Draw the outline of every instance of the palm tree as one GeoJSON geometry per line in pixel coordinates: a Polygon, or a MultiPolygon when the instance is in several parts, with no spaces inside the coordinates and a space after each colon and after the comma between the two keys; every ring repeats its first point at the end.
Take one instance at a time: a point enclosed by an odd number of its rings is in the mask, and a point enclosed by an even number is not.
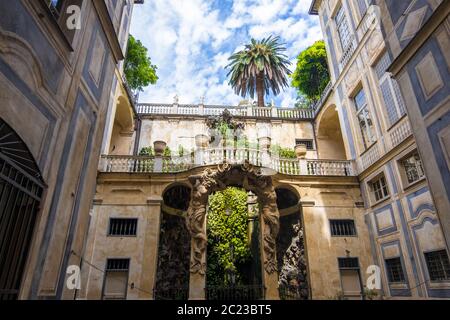
{"type": "Polygon", "coordinates": [[[229,59],[230,63],[225,67],[231,69],[226,76],[230,77],[229,83],[234,89],[236,94],[240,95],[245,98],[248,93],[253,100],[256,91],[258,99],[258,107],[265,107],[264,99],[265,95],[270,93],[270,88],[274,95],[278,95],[282,89],[288,86],[288,77],[291,73],[288,67],[290,63],[287,56],[282,53],[287,50],[279,41],[280,37],[273,37],[271,36],[260,41],[251,38],[251,43],[246,45],[244,50],[234,53],[229,59]]]}

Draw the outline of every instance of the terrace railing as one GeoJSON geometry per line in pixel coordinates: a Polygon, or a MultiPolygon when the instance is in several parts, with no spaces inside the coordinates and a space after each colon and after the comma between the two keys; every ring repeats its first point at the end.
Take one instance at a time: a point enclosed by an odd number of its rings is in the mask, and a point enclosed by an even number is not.
{"type": "Polygon", "coordinates": [[[101,172],[114,173],[175,173],[188,171],[194,168],[219,164],[226,162],[232,164],[244,164],[246,161],[255,166],[268,168],[278,173],[288,175],[329,176],[357,176],[353,161],[327,160],[295,159],[285,159],[260,150],[245,148],[230,148],[200,149],[191,154],[180,157],[162,157],[107,155],[102,156],[99,169],[101,172]]]}
{"type": "Polygon", "coordinates": [[[228,110],[232,115],[237,117],[258,118],[270,118],[292,120],[311,120],[314,116],[314,109],[302,109],[286,108],[270,107],[242,106],[237,106],[199,105],[163,104],[154,104],[146,103],[137,105],[137,113],[143,116],[165,115],[184,116],[208,116],[219,115],[223,113],[223,111],[228,110]]]}

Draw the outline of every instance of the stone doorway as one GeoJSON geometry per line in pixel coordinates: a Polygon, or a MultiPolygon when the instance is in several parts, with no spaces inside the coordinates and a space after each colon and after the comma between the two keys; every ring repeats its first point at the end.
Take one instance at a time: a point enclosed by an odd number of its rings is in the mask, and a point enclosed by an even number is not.
{"type": "Polygon", "coordinates": [[[207,300],[261,300],[264,296],[264,290],[261,277],[259,216],[257,198],[253,193],[237,187],[228,187],[224,190],[216,192],[210,195],[208,203],[207,218],[207,256],[206,289],[205,295],[207,300]]]}
{"type": "Polygon", "coordinates": [[[231,165],[225,162],[213,169],[208,168],[201,174],[188,177],[192,187],[192,194],[187,216],[187,224],[191,237],[190,281],[189,290],[189,299],[205,299],[207,261],[206,256],[207,242],[206,221],[208,200],[210,195],[215,192],[224,190],[229,186],[236,186],[252,192],[257,196],[259,209],[261,242],[261,248],[260,252],[262,280],[265,291],[264,298],[269,299],[279,299],[277,287],[278,278],[276,252],[276,240],[279,229],[279,214],[276,201],[276,195],[271,176],[264,174],[262,170],[247,163],[240,165],[231,165]]]}

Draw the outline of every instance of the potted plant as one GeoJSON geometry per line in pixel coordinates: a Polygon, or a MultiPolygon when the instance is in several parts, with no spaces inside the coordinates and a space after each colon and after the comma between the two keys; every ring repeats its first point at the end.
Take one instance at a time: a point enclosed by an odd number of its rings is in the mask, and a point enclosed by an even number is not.
{"type": "Polygon", "coordinates": [[[262,137],[258,138],[258,142],[261,150],[269,150],[271,146],[271,138],[267,136],[262,137]]]}
{"type": "Polygon", "coordinates": [[[295,146],[295,152],[297,156],[298,159],[304,159],[306,156],[307,150],[307,146],[304,144],[299,144],[295,146]]]}
{"type": "Polygon", "coordinates": [[[154,152],[156,156],[161,156],[163,155],[165,150],[167,146],[167,143],[163,141],[155,141],[154,144],[154,152]]]}
{"type": "Polygon", "coordinates": [[[209,144],[209,137],[207,135],[203,134],[199,134],[195,136],[195,142],[197,147],[200,148],[207,148],[209,144]]]}

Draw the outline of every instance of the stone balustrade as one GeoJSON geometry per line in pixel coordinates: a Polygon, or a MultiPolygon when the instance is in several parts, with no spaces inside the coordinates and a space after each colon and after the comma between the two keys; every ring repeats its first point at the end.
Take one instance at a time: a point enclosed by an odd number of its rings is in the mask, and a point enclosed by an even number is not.
{"type": "Polygon", "coordinates": [[[101,159],[99,171],[104,172],[131,173],[173,173],[184,172],[194,168],[219,164],[226,162],[233,164],[242,164],[246,161],[255,166],[265,167],[273,170],[278,173],[289,175],[332,176],[357,176],[353,161],[327,160],[293,159],[284,159],[271,154],[267,151],[242,148],[229,148],[203,149],[197,149],[194,153],[180,157],[161,157],[104,155],[101,159]]]}
{"type": "Polygon", "coordinates": [[[242,106],[234,106],[200,105],[162,104],[154,104],[144,103],[137,105],[137,113],[144,116],[161,115],[167,115],[182,116],[186,115],[195,116],[211,116],[223,114],[223,111],[228,110],[232,115],[237,117],[277,119],[296,120],[310,120],[314,118],[314,109],[302,109],[286,108],[270,107],[242,106]]]}

